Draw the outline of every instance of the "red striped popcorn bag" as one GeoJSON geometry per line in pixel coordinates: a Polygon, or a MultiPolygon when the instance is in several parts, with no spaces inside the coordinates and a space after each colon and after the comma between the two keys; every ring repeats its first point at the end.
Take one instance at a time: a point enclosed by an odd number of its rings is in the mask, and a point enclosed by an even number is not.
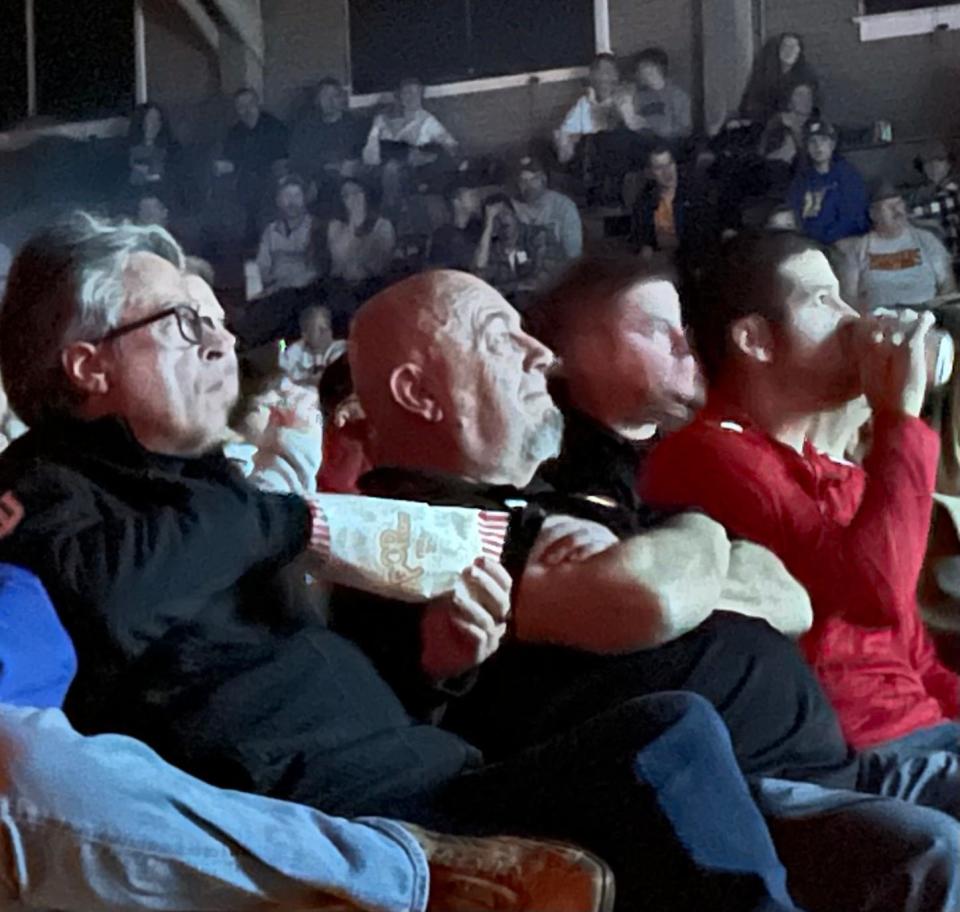
{"type": "Polygon", "coordinates": [[[480,556],[500,561],[509,521],[509,513],[448,506],[438,506],[410,501],[337,494],[313,494],[308,497],[313,521],[311,547],[323,563],[315,572],[323,580],[406,601],[417,602],[434,598],[452,590],[459,575],[480,556]]]}

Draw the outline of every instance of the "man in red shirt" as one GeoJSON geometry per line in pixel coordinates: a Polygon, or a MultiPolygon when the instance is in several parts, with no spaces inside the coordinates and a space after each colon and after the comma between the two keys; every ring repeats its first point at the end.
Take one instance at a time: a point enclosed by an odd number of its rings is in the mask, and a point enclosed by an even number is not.
{"type": "Polygon", "coordinates": [[[926,388],[924,342],[932,320],[927,314],[911,323],[862,319],[840,298],[837,280],[821,249],[796,235],[735,239],[704,286],[709,292],[690,315],[697,347],[710,387],[707,405],[692,423],[656,447],[641,475],[640,486],[645,498],[659,505],[700,507],[735,534],[759,542],[777,553],[810,594],[816,620],[801,644],[836,708],[848,740],[859,749],[883,745],[960,752],[960,685],[956,676],[940,664],[919,615],[915,592],[926,543],[938,453],[938,437],[918,418],[926,388]],[[807,439],[815,415],[854,399],[863,393],[873,412],[873,446],[863,468],[823,455],[807,439]]]}

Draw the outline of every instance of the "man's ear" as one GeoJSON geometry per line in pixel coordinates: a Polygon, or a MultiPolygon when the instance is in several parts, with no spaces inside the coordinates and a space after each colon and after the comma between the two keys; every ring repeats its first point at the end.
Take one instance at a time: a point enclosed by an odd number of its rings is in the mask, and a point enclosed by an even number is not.
{"type": "Polygon", "coordinates": [[[75,342],[65,347],[61,354],[61,364],[71,384],[88,395],[105,395],[109,389],[109,383],[106,368],[101,350],[98,346],[87,342],[75,342]]]}
{"type": "Polygon", "coordinates": [[[773,362],[775,343],[769,322],[758,314],[752,314],[734,321],[730,329],[730,336],[734,349],[744,355],[756,361],[763,363],[769,363],[773,362]]]}
{"type": "Polygon", "coordinates": [[[395,368],[389,377],[389,387],[393,399],[401,408],[430,422],[435,423],[443,419],[442,408],[425,385],[422,367],[416,364],[408,362],[395,368]]]}

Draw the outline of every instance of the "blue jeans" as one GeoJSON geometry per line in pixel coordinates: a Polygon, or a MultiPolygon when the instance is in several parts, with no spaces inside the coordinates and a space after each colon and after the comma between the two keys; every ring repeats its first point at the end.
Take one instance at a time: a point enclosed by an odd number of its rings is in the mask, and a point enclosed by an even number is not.
{"type": "MultiPolygon", "coordinates": [[[[960,823],[943,812],[899,798],[856,791],[828,789],[816,785],[775,779],[758,779],[753,785],[757,802],[766,817],[780,855],[790,872],[789,886],[799,902],[813,910],[856,910],[862,912],[956,912],[960,907],[960,823]]],[[[878,778],[873,784],[895,793],[896,776],[890,776],[885,783],[878,778]]]]}
{"type": "Polygon", "coordinates": [[[54,908],[66,912],[126,912],[138,908],[167,912],[241,912],[272,907],[317,911],[346,900],[372,912],[421,912],[426,908],[428,865],[416,840],[398,823],[381,819],[349,821],[294,804],[211,787],[175,769],[140,742],[121,736],[82,737],[75,732],[59,710],[33,710],[0,705],[0,907],[54,908]]]}
{"type": "Polygon", "coordinates": [[[796,909],[786,887],[786,871],[777,856],[771,837],[737,764],[725,723],[707,700],[688,692],[666,692],[630,699],[522,753],[466,773],[445,785],[424,804],[377,807],[377,814],[419,821],[438,830],[483,832],[515,832],[538,837],[562,838],[589,848],[609,863],[616,877],[617,910],[655,909],[664,912],[770,912],[796,909]]]}
{"type": "MultiPolygon", "coordinates": [[[[27,907],[51,907],[67,912],[129,912],[137,908],[174,912],[235,912],[272,907],[301,910],[320,909],[335,896],[377,912],[423,912],[429,875],[419,846],[400,825],[380,817],[349,822],[302,806],[209,787],[169,766],[140,742],[121,736],[80,737],[59,711],[0,707],[0,909],[19,899],[27,907]]],[[[597,849],[617,873],[618,908],[739,912],[795,912],[786,888],[786,874],[735,761],[725,726],[707,701],[690,694],[663,694],[630,702],[521,757],[464,773],[418,807],[382,808],[386,817],[400,816],[453,832],[513,832],[570,839],[597,849]]]]}
{"type": "Polygon", "coordinates": [[[949,751],[960,755],[960,723],[947,721],[937,725],[917,730],[909,734],[893,740],[881,743],[869,749],[868,753],[887,753],[892,752],[899,753],[917,751],[949,751]]]}

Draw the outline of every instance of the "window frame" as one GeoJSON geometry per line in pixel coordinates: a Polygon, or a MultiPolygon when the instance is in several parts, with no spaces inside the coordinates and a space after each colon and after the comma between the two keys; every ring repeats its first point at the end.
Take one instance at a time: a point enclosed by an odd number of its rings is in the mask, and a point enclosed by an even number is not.
{"type": "MultiPolygon", "coordinates": [[[[585,78],[589,72],[589,67],[579,66],[526,72],[501,76],[486,77],[425,85],[424,97],[429,98],[448,97],[499,90],[514,87],[569,81],[585,78]]],[[[610,32],[609,0],[593,0],[595,47],[595,53],[611,53],[610,32]]],[[[352,62],[350,58],[350,24],[348,15],[346,42],[347,63],[350,76],[350,108],[369,108],[383,103],[392,97],[392,91],[358,94],[354,94],[352,88],[352,62]]]]}
{"type": "Polygon", "coordinates": [[[861,0],[860,5],[860,15],[853,20],[859,27],[861,42],[865,42],[928,34],[940,31],[960,29],[960,2],[947,5],[925,7],[878,14],[864,14],[865,3],[861,0]]]}
{"type": "MultiPolygon", "coordinates": [[[[143,5],[143,0],[133,0],[134,79],[134,96],[136,104],[143,104],[147,99],[147,85],[145,23],[143,5]]],[[[24,14],[26,21],[27,101],[26,112],[27,119],[37,117],[37,80],[35,14],[34,0],[24,0],[24,14]]]]}

